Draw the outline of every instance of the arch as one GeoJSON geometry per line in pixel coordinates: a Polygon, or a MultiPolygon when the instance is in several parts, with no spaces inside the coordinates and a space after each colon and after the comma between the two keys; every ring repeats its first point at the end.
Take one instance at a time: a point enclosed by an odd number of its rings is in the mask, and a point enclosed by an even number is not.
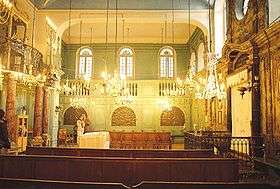
{"type": "Polygon", "coordinates": [[[197,53],[197,70],[198,72],[204,69],[205,65],[204,59],[205,53],[204,43],[203,42],[198,46],[197,53]]]}
{"type": "Polygon", "coordinates": [[[79,48],[76,54],[77,58],[76,69],[76,77],[81,77],[88,78],[88,79],[92,77],[93,71],[93,52],[91,48],[86,46],[84,47],[79,48]]]}
{"type": "Polygon", "coordinates": [[[134,73],[134,52],[132,48],[130,47],[121,47],[119,51],[119,72],[121,77],[133,77],[134,73]]]}
{"type": "Polygon", "coordinates": [[[72,106],[67,109],[66,110],[64,113],[64,119],[63,124],[66,125],[76,125],[77,120],[81,117],[82,114],[85,114],[87,117],[87,112],[81,107],[77,107],[77,108],[72,106]]]}
{"type": "Polygon", "coordinates": [[[161,115],[160,126],[184,126],[185,124],[185,117],[184,113],[180,108],[173,106],[170,111],[166,110],[163,111],[161,115]]]}
{"type": "Polygon", "coordinates": [[[172,47],[168,46],[164,46],[166,47],[162,47],[159,52],[159,76],[162,78],[172,78],[175,76],[176,60],[176,54],[175,50],[172,47]]]}
{"type": "Polygon", "coordinates": [[[125,107],[119,107],[113,112],[111,120],[111,125],[114,126],[136,126],[136,116],[134,112],[131,108],[125,107]]]}

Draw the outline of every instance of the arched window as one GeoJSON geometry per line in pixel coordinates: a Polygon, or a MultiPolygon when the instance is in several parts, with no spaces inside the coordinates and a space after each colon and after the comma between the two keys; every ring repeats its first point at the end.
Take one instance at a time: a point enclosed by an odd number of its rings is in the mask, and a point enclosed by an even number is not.
{"type": "Polygon", "coordinates": [[[81,77],[90,78],[92,77],[93,69],[93,57],[92,50],[88,48],[82,48],[79,54],[79,65],[78,76],[81,77]]]}
{"type": "Polygon", "coordinates": [[[198,48],[197,53],[198,57],[197,58],[197,70],[198,72],[204,69],[205,64],[204,63],[204,49],[205,51],[204,47],[204,43],[201,43],[198,48]]]}
{"type": "Polygon", "coordinates": [[[133,76],[133,53],[132,49],[128,48],[122,48],[120,51],[120,76],[131,77],[133,76]]]}
{"type": "Polygon", "coordinates": [[[162,49],[161,48],[160,55],[160,77],[165,77],[170,78],[174,77],[174,53],[173,49],[166,47],[162,49]]]}

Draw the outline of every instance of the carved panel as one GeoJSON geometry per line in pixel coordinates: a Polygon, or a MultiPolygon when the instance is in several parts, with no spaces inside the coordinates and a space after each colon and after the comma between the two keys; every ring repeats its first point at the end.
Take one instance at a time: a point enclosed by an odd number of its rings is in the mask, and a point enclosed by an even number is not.
{"type": "Polygon", "coordinates": [[[87,115],[86,111],[82,108],[69,107],[65,112],[64,115],[64,125],[76,125],[77,120],[81,117],[82,113],[83,114],[87,115]]]}
{"type": "Polygon", "coordinates": [[[176,107],[172,107],[172,109],[170,111],[166,110],[162,112],[161,116],[160,125],[163,126],[184,126],[185,122],[185,117],[183,112],[180,108],[176,107]]]}
{"type": "MultiPolygon", "coordinates": [[[[239,0],[229,0],[227,1],[229,9],[228,7],[229,12],[228,15],[229,20],[228,27],[228,32],[227,34],[229,39],[231,43],[237,43],[239,44],[244,42],[248,40],[252,35],[257,33],[259,31],[265,27],[265,20],[266,22],[265,13],[266,1],[262,0],[263,1],[253,0],[249,0],[247,13],[245,14],[243,18],[239,19],[238,20],[236,12],[237,10],[237,4],[241,1],[239,0]]],[[[241,10],[244,7],[240,7],[241,10]]]]}
{"type": "Polygon", "coordinates": [[[136,116],[134,112],[131,108],[125,107],[120,107],[115,110],[112,115],[112,126],[136,126],[136,116]]]}

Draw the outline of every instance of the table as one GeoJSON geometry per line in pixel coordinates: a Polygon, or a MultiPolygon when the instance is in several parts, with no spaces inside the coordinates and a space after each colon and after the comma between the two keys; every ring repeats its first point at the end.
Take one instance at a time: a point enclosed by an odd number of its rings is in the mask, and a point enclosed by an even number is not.
{"type": "Polygon", "coordinates": [[[105,149],[109,149],[110,145],[110,137],[109,132],[101,131],[103,132],[92,132],[86,133],[78,137],[78,146],[81,148],[90,148],[105,149]]]}

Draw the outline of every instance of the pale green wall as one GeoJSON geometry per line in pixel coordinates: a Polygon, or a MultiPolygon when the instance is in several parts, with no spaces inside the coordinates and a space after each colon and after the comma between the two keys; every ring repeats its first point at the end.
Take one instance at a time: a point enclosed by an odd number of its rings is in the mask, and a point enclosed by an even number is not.
{"type": "MultiPolygon", "coordinates": [[[[166,45],[158,44],[118,44],[118,46],[110,43],[107,47],[107,54],[106,51],[106,44],[80,45],[69,45],[63,44],[63,53],[62,51],[63,61],[62,66],[65,73],[64,77],[73,78],[75,77],[76,61],[76,54],[78,50],[81,46],[88,46],[92,47],[94,55],[94,78],[100,78],[101,73],[105,70],[105,64],[106,56],[108,61],[107,65],[109,73],[113,73],[115,70],[119,71],[118,65],[115,58],[115,52],[119,50],[120,47],[127,46],[131,47],[135,53],[134,61],[135,59],[135,79],[158,79],[159,71],[159,52],[161,48],[166,45]]],[[[185,75],[188,67],[187,62],[187,50],[186,45],[180,45],[167,45],[174,48],[176,52],[176,77],[181,77],[182,79],[185,75]]]]}

